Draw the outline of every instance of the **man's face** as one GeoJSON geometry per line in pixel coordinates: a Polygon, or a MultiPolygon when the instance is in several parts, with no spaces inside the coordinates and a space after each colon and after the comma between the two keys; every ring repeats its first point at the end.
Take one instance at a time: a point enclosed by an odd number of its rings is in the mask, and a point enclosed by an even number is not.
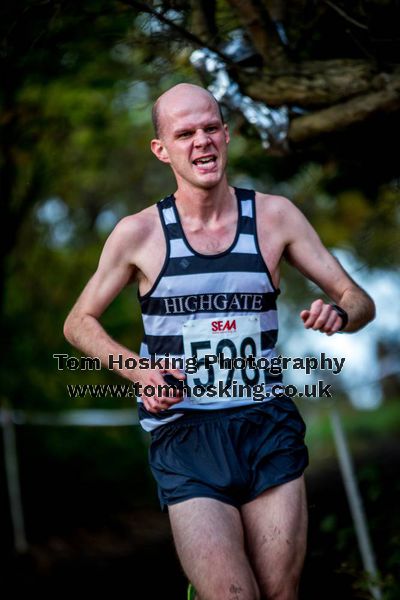
{"type": "Polygon", "coordinates": [[[222,123],[218,107],[215,101],[206,92],[195,92],[172,95],[162,100],[159,113],[160,139],[152,141],[152,150],[160,160],[171,165],[178,184],[188,183],[196,187],[207,189],[212,188],[220,182],[224,175],[227,159],[227,146],[229,142],[229,135],[227,126],[222,123]]]}

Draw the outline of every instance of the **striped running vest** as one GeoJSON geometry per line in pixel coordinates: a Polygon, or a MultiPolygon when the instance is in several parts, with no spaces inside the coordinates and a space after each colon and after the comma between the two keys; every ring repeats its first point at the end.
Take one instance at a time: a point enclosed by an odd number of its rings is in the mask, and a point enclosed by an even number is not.
{"type": "Polygon", "coordinates": [[[252,368],[246,365],[244,358],[251,355],[265,364],[276,355],[275,347],[278,331],[276,299],[280,291],[273,285],[268,268],[262,257],[257,237],[254,191],[235,187],[238,211],[236,235],[230,247],[223,252],[212,255],[201,254],[191,247],[183,230],[173,194],[161,200],[157,204],[166,242],[166,256],[162,269],[152,287],[146,294],[138,296],[142,312],[144,336],[140,349],[140,357],[167,357],[181,360],[184,368],[193,358],[197,360],[197,370],[191,374],[187,368],[187,391],[182,401],[156,414],[147,411],[141,398],[137,398],[140,423],[147,432],[179,418],[189,411],[207,411],[236,406],[254,405],[255,399],[244,391],[250,385],[253,389],[270,390],[273,385],[282,381],[281,375],[271,376],[265,368],[252,368]],[[217,358],[229,359],[221,365],[217,358]],[[210,393],[204,394],[204,385],[210,393]],[[204,364],[207,357],[211,364],[204,364]]]}

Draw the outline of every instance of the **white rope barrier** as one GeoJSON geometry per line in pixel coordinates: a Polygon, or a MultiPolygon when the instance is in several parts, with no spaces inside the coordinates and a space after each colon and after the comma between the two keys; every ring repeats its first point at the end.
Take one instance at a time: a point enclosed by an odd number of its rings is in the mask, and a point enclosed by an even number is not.
{"type": "Polygon", "coordinates": [[[0,410],[0,422],[3,432],[4,455],[7,487],[13,531],[14,543],[14,549],[19,555],[28,551],[28,545],[25,530],[23,509],[21,495],[15,427],[19,425],[62,426],[135,426],[139,424],[138,415],[136,409],[87,409],[56,412],[27,411],[10,409],[5,403],[0,410]]]}

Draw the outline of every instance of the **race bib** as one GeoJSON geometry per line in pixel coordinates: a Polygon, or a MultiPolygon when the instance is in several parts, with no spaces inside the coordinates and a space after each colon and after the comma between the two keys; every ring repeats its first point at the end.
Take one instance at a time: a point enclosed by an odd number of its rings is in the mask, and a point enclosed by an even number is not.
{"type": "Polygon", "coordinates": [[[183,325],[183,337],[185,358],[196,358],[197,370],[194,374],[187,374],[187,385],[193,391],[201,391],[201,385],[205,388],[203,395],[191,394],[192,401],[199,404],[225,400],[218,394],[218,390],[230,388],[234,391],[240,385],[254,385],[260,383],[262,374],[259,369],[249,367],[247,358],[251,355],[256,359],[261,356],[261,338],[260,315],[252,315],[224,318],[218,318],[190,320],[183,325]],[[217,391],[213,396],[207,391],[217,391]]]}

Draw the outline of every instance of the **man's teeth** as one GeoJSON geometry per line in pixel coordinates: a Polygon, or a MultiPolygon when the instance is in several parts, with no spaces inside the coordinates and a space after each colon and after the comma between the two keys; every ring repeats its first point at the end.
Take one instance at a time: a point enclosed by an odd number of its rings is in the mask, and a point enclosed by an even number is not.
{"type": "Polygon", "coordinates": [[[205,164],[210,162],[214,162],[215,160],[215,158],[213,157],[206,157],[208,158],[203,158],[197,159],[193,162],[196,164],[205,164]]]}

